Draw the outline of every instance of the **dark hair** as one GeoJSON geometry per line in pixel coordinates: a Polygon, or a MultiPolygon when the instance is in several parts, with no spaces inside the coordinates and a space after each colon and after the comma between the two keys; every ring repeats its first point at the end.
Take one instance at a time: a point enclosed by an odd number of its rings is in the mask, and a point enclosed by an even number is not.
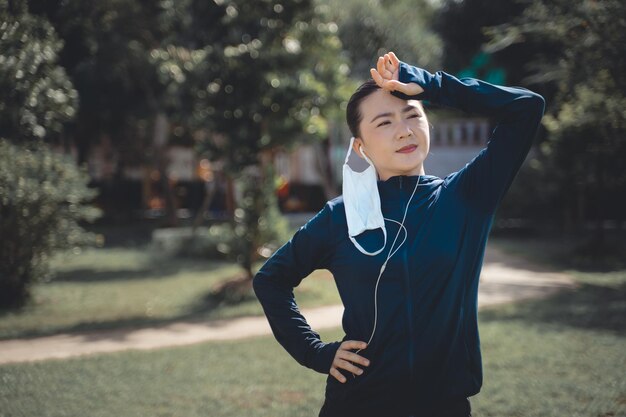
{"type": "Polygon", "coordinates": [[[374,80],[370,78],[359,86],[350,98],[347,105],[346,116],[347,123],[351,133],[355,138],[360,136],[360,131],[359,126],[363,116],[360,110],[360,103],[368,96],[375,91],[381,88],[374,80]]]}
{"type": "MultiPolygon", "coordinates": [[[[361,137],[360,126],[363,116],[360,110],[360,103],[368,96],[380,88],[374,80],[370,78],[359,86],[350,98],[347,105],[346,112],[346,118],[348,126],[353,137],[361,137]]],[[[424,113],[424,108],[420,100],[418,100],[419,105],[424,113]]]]}

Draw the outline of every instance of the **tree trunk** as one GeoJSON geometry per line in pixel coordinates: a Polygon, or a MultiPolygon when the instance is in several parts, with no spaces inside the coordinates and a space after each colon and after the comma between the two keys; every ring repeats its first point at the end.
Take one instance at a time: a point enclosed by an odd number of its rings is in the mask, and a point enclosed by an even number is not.
{"type": "Polygon", "coordinates": [[[225,172],[224,174],[225,176],[226,189],[225,190],[225,200],[226,210],[228,214],[230,219],[234,219],[234,211],[236,207],[235,196],[234,184],[231,175],[225,172]]]}
{"type": "Polygon", "coordinates": [[[197,229],[202,223],[204,219],[204,214],[210,206],[213,200],[217,186],[215,175],[211,180],[205,181],[205,192],[204,196],[203,201],[195,218],[192,227],[192,236],[195,236],[197,229]]]}
{"type": "Polygon", "coordinates": [[[176,211],[177,209],[175,201],[171,182],[168,176],[167,169],[169,162],[165,151],[168,140],[170,124],[166,114],[162,112],[158,112],[155,121],[153,142],[155,163],[160,175],[160,179],[164,195],[166,216],[165,220],[167,226],[173,227],[177,225],[177,216],[176,211]]]}

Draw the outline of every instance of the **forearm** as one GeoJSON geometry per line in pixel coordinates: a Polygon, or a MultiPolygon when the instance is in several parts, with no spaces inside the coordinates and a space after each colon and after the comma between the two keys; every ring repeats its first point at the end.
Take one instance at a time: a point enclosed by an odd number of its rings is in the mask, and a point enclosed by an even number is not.
{"type": "Polygon", "coordinates": [[[336,352],[341,342],[325,343],[320,339],[320,335],[311,328],[299,310],[292,290],[277,285],[271,278],[260,271],[255,277],[253,282],[256,295],[262,305],[264,311],[275,338],[296,361],[302,365],[321,373],[328,374],[336,352]]]}
{"type": "Polygon", "coordinates": [[[543,97],[536,93],[521,87],[501,86],[477,79],[467,77],[459,79],[454,76],[443,71],[438,71],[433,74],[423,69],[401,61],[399,71],[399,81],[406,83],[417,83],[425,90],[421,93],[412,97],[397,91],[391,93],[401,98],[408,99],[428,100],[434,104],[493,117],[502,122],[513,122],[524,118],[529,111],[543,114],[544,101],[543,97]]]}
{"type": "Polygon", "coordinates": [[[448,183],[457,182],[459,191],[467,202],[488,212],[493,213],[514,179],[528,153],[544,112],[545,102],[542,96],[522,87],[512,87],[495,85],[475,78],[457,78],[442,71],[433,74],[423,69],[400,62],[399,81],[403,83],[415,83],[421,86],[424,91],[412,97],[394,90],[392,94],[405,99],[428,100],[432,103],[494,118],[497,124],[491,133],[486,147],[481,150],[476,157],[448,179],[448,183]]]}
{"type": "Polygon", "coordinates": [[[302,365],[328,375],[336,351],[340,343],[325,343],[320,340],[319,334],[312,330],[299,310],[295,300],[293,289],[314,270],[327,268],[330,261],[332,242],[330,235],[332,229],[330,207],[326,206],[295,233],[293,237],[276,251],[266,262],[256,274],[253,281],[253,288],[262,306],[275,337],[288,353],[302,365]]]}

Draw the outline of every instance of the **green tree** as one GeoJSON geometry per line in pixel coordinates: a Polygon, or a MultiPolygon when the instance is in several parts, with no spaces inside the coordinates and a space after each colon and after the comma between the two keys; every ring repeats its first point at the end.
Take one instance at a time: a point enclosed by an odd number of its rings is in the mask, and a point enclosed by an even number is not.
{"type": "Polygon", "coordinates": [[[101,215],[100,210],[85,203],[96,196],[97,191],[88,187],[89,177],[85,170],[77,168],[72,158],[50,150],[49,146],[41,141],[33,142],[27,147],[17,145],[0,138],[0,242],[0,308],[9,308],[21,307],[29,301],[31,284],[49,279],[53,276],[49,268],[50,257],[56,251],[100,243],[99,236],[84,231],[79,222],[92,221],[101,215]]]}
{"type": "MultiPolygon", "coordinates": [[[[169,143],[181,140],[192,141],[199,152],[213,161],[220,161],[232,183],[240,183],[245,195],[260,193],[276,181],[266,166],[274,150],[327,139],[328,121],[335,117],[354,85],[347,78],[350,69],[342,55],[336,24],[331,21],[322,7],[309,0],[287,2],[228,0],[214,1],[186,0],[148,4],[140,1],[112,0],[90,5],[74,0],[56,1],[30,0],[31,11],[48,16],[64,39],[67,49],[61,53],[61,59],[75,82],[82,103],[74,131],[84,155],[92,142],[104,134],[112,138],[116,147],[129,157],[142,159],[160,168],[162,180],[168,184],[162,149],[169,143]]],[[[239,203],[238,210],[233,210],[233,230],[244,274],[250,282],[252,262],[258,258],[258,249],[268,237],[261,235],[257,222],[247,220],[259,217],[261,222],[270,202],[258,195],[251,195],[252,204],[239,203]]]]}
{"type": "Polygon", "coordinates": [[[160,41],[164,36],[160,19],[161,8],[158,2],[144,2],[133,0],[109,0],[93,3],[71,0],[27,0],[29,11],[50,21],[63,43],[58,62],[65,69],[78,93],[80,104],[75,118],[66,127],[67,133],[78,150],[78,163],[85,162],[92,147],[103,136],[107,136],[118,150],[120,161],[117,169],[121,171],[127,163],[134,163],[145,155],[152,140],[150,98],[152,88],[146,88],[146,82],[154,79],[149,50],[160,46],[160,41]]]}
{"type": "Polygon", "coordinates": [[[486,0],[444,0],[436,11],[432,21],[433,30],[440,36],[445,46],[444,51],[443,64],[448,72],[488,80],[498,68],[505,68],[508,75],[504,81],[518,83],[529,73],[525,65],[529,57],[537,53],[540,45],[524,43],[519,43],[508,49],[486,53],[484,46],[488,40],[486,28],[508,23],[515,17],[520,15],[527,6],[526,2],[518,0],[502,0],[497,2],[486,0]]]}
{"type": "Polygon", "coordinates": [[[369,69],[375,67],[377,56],[392,50],[405,61],[432,68],[439,67],[442,63],[444,48],[440,36],[434,32],[431,23],[437,10],[430,1],[424,0],[317,0],[321,4],[326,5],[332,19],[339,23],[338,32],[351,68],[350,76],[358,80],[369,78],[369,69]]]}
{"type": "Polygon", "coordinates": [[[63,124],[74,116],[78,103],[77,93],[63,68],[57,64],[57,55],[62,45],[52,26],[44,19],[28,14],[25,3],[18,1],[9,3],[4,0],[0,2],[0,22],[1,27],[0,44],[0,136],[19,142],[29,141],[46,138],[50,139],[62,131],[63,124]]]}
{"type": "MultiPolygon", "coordinates": [[[[235,1],[226,3],[225,30],[219,42],[221,54],[214,54],[210,62],[217,74],[202,87],[209,92],[205,99],[197,102],[196,112],[210,115],[211,135],[198,143],[199,147],[209,158],[223,160],[225,172],[240,186],[243,197],[233,218],[234,241],[232,246],[237,248],[237,260],[243,268],[242,291],[250,291],[252,276],[252,263],[260,257],[258,251],[268,238],[258,224],[270,225],[269,216],[275,211],[276,197],[274,190],[275,176],[268,166],[273,151],[279,148],[290,149],[303,143],[314,143],[327,138],[328,122],[339,114],[339,108],[354,85],[347,80],[349,69],[346,60],[341,58],[341,43],[337,35],[337,25],[329,19],[323,8],[317,7],[310,1],[280,3],[235,1]],[[263,195],[269,192],[271,199],[263,195]]],[[[276,241],[285,238],[277,234],[276,241]]]]}
{"type": "Polygon", "coordinates": [[[49,260],[54,251],[96,242],[96,236],[83,230],[79,222],[92,221],[100,215],[99,210],[86,204],[97,192],[87,187],[89,178],[85,171],[78,168],[71,158],[51,151],[49,142],[62,133],[64,124],[75,114],[77,95],[64,71],[57,63],[57,53],[62,46],[51,25],[43,19],[29,14],[23,2],[15,1],[9,4],[5,2],[0,3],[0,19],[2,30],[0,38],[0,88],[3,93],[0,99],[0,237],[0,307],[19,307],[29,301],[31,284],[50,277],[49,260]]]}
{"type": "Polygon", "coordinates": [[[554,83],[557,93],[543,122],[550,135],[540,148],[546,160],[546,175],[556,182],[558,191],[551,199],[564,215],[569,230],[577,228],[583,231],[586,219],[595,218],[596,224],[594,236],[589,248],[597,252],[604,251],[604,222],[608,219],[624,221],[626,208],[621,199],[614,198],[626,192],[626,171],[622,168],[626,156],[626,63],[623,58],[623,46],[626,42],[626,21],[622,18],[626,13],[626,4],[620,0],[570,2],[563,0],[535,1],[517,18],[510,23],[489,29],[490,40],[489,50],[500,50],[523,41],[540,41],[559,46],[552,56],[532,63],[536,72],[534,78],[539,82],[554,83]]]}

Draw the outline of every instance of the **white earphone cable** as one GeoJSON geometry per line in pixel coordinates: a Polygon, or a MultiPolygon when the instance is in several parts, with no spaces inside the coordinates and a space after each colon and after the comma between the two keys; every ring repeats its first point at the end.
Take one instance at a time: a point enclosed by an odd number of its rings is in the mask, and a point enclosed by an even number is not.
{"type": "MultiPolygon", "coordinates": [[[[404,236],[403,240],[399,245],[392,253],[390,248],[390,252],[382,266],[378,276],[375,288],[374,298],[375,306],[375,313],[374,324],[373,328],[372,333],[367,343],[368,347],[372,340],[376,329],[377,319],[377,295],[378,285],[380,281],[381,276],[385,269],[388,261],[393,255],[402,245],[406,241],[408,234],[404,224],[410,203],[416,191],[418,186],[423,184],[418,183],[421,176],[418,176],[417,182],[412,194],[407,203],[402,221],[402,223],[392,219],[386,218],[383,219],[387,220],[392,221],[400,225],[400,227],[392,243],[391,247],[392,249],[399,235],[401,229],[405,230],[404,231],[404,236]]],[[[359,352],[363,349],[358,349],[355,353],[359,352]]],[[[353,377],[357,376],[353,373],[352,373],[353,377]]]]}

